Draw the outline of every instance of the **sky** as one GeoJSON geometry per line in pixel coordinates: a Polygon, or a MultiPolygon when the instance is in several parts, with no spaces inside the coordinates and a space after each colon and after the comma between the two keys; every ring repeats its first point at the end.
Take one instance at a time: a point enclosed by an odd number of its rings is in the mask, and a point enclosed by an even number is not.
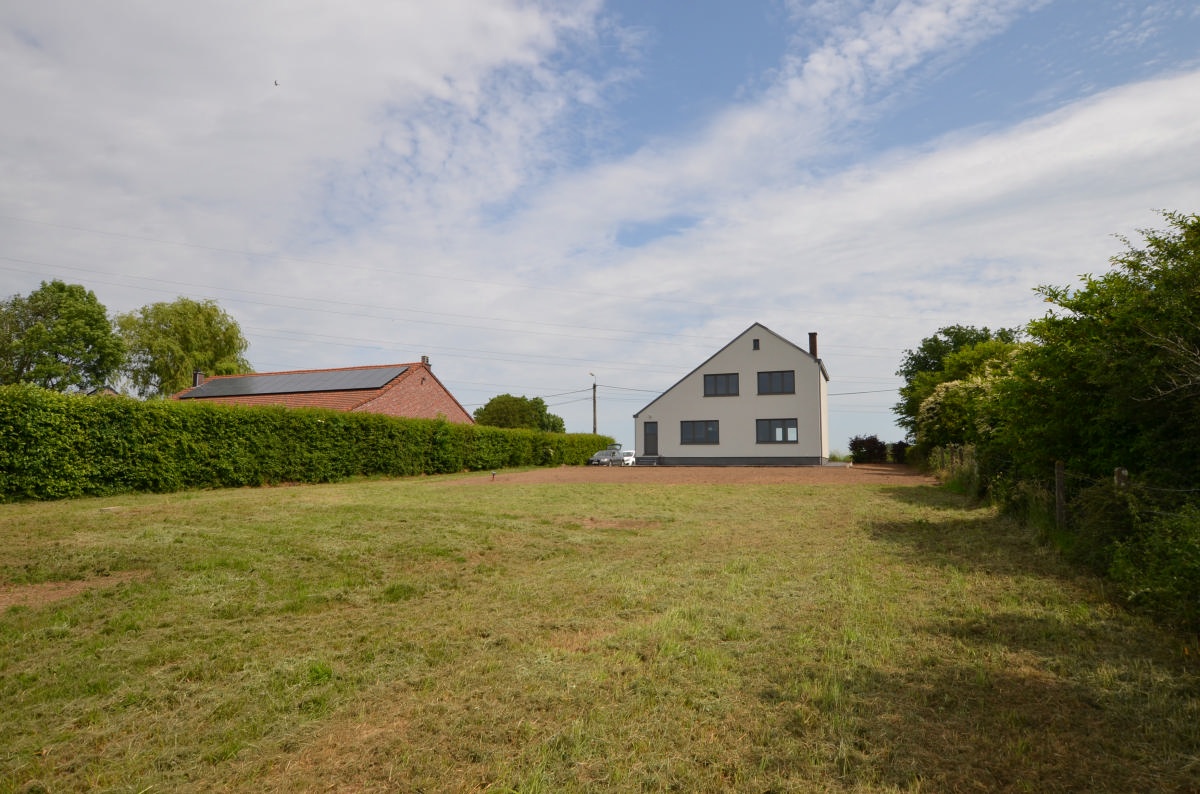
{"type": "Polygon", "coordinates": [[[572,432],[591,432],[594,383],[598,430],[633,448],[633,415],[756,321],[804,348],[812,331],[829,375],[831,448],[845,452],[852,435],[901,440],[893,414],[901,356],[947,324],[1017,328],[1048,310],[1033,288],[1103,272],[1140,230],[1164,227],[1161,211],[1200,212],[1200,6],[1189,0],[383,0],[352,3],[217,0],[200,4],[7,0],[0,16],[0,296],[28,293],[50,278],[85,285],[113,315],[179,297],[214,300],[241,324],[257,372],[404,362],[430,356],[434,372],[470,412],[500,393],[542,398],[572,432]]]}

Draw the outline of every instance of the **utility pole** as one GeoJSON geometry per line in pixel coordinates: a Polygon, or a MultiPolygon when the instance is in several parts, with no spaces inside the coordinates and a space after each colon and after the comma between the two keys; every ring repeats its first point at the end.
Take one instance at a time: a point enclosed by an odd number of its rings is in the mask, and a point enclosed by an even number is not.
{"type": "Polygon", "coordinates": [[[593,378],[592,394],[593,412],[593,435],[597,435],[597,387],[594,373],[590,372],[589,373],[593,378]]]}

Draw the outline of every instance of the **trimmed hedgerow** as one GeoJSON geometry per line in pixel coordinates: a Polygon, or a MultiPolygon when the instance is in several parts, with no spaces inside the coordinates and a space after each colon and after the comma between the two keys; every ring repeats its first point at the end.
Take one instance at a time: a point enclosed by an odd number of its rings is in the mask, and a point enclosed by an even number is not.
{"type": "Polygon", "coordinates": [[[144,402],[122,397],[90,397],[61,394],[30,386],[0,387],[0,501],[52,499],[143,491],[166,492],[184,489],[253,486],[285,482],[326,482],[367,475],[404,476],[534,465],[581,464],[612,439],[588,434],[562,434],[313,409],[229,406],[189,402],[144,402]]]}

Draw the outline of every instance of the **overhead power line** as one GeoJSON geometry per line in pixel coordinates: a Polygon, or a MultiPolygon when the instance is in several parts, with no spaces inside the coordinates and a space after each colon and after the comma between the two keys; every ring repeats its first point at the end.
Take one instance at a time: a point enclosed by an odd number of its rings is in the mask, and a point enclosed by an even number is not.
{"type": "Polygon", "coordinates": [[[899,389],[894,388],[892,389],[888,389],[850,392],[834,393],[829,393],[828,396],[845,396],[866,394],[889,393],[895,392],[899,389]]]}

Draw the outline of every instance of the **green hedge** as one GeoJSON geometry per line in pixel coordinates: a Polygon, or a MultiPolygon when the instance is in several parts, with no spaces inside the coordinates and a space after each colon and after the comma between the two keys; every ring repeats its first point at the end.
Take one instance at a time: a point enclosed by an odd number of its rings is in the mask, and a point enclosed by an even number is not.
{"type": "Polygon", "coordinates": [[[193,402],[144,402],[122,397],[91,397],[61,394],[30,386],[0,387],[0,501],[67,498],[143,491],[166,492],[184,489],[253,486],[285,482],[328,482],[361,475],[405,476],[535,465],[583,464],[593,452],[612,442],[608,437],[585,434],[561,434],[316,409],[226,406],[193,402]]]}
{"type": "Polygon", "coordinates": [[[1200,506],[1186,505],[1174,513],[1160,513],[1144,519],[1140,517],[1136,520],[1135,535],[1116,544],[1109,574],[1122,590],[1122,594],[1132,606],[1144,609],[1154,616],[1193,631],[1200,631],[1200,506]]]}

